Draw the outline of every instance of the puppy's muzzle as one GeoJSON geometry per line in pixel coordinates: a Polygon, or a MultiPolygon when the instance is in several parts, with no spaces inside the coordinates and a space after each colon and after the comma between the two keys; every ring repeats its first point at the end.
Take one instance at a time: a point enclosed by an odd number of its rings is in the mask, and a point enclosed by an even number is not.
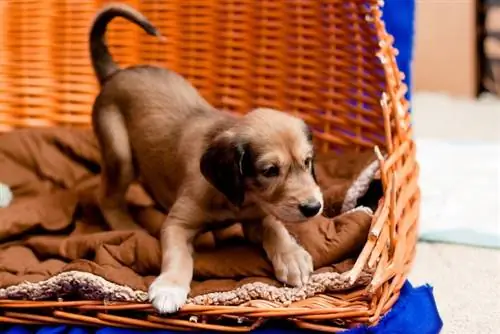
{"type": "Polygon", "coordinates": [[[310,199],[306,202],[302,203],[299,205],[299,209],[301,213],[304,217],[309,218],[316,216],[321,211],[322,207],[322,206],[321,202],[313,198],[311,199],[310,199]]]}

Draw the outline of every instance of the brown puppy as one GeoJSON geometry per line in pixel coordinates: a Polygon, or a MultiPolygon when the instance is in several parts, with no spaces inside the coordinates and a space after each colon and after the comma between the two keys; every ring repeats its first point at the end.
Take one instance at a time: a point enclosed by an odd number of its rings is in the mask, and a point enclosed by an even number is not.
{"type": "Polygon", "coordinates": [[[155,28],[138,12],[127,6],[114,4],[106,7],[96,16],[90,35],[91,58],[101,89],[93,107],[93,125],[101,147],[103,162],[101,206],[105,218],[113,229],[133,229],[137,227],[125,207],[124,194],[133,179],[139,179],[158,203],[170,211],[162,229],[161,242],[163,255],[161,273],[149,288],[150,299],[157,310],[162,313],[175,312],[184,304],[188,293],[193,271],[192,240],[203,230],[219,227],[227,222],[242,221],[251,240],[261,243],[273,265],[278,279],[287,284],[299,286],[306,282],[313,269],[311,257],[288,233],[282,222],[300,222],[320,214],[323,206],[322,195],[314,177],[312,136],[302,120],[271,109],[256,109],[242,117],[217,110],[207,103],[189,83],[176,73],[161,68],[142,66],[119,69],[110,56],[104,37],[107,25],[114,17],[121,16],[141,26],[148,34],[159,36],[155,28]]]}

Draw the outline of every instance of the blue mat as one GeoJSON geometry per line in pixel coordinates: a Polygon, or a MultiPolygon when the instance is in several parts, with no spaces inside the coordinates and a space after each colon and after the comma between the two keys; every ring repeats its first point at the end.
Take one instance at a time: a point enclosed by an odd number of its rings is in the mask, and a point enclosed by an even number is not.
{"type": "MultiPolygon", "coordinates": [[[[343,333],[350,334],[383,334],[432,334],[439,333],[443,325],[436,306],[431,287],[425,286],[414,288],[408,281],[403,287],[400,298],[391,311],[382,320],[377,326],[369,328],[363,327],[352,329],[343,333]]],[[[413,55],[414,15],[415,0],[385,0],[384,17],[387,29],[395,38],[395,46],[399,51],[397,58],[399,68],[406,76],[405,82],[410,88],[406,99],[411,100],[411,67],[413,55]]],[[[26,334],[30,333],[45,334],[124,334],[157,333],[167,334],[177,332],[161,331],[140,331],[111,328],[91,329],[82,327],[68,326],[16,326],[0,327],[1,333],[12,334],[26,334]]],[[[256,333],[305,333],[302,331],[288,327],[282,323],[270,323],[265,326],[254,331],[256,333]]],[[[195,333],[205,333],[200,331],[195,333]]]]}
{"type": "Polygon", "coordinates": [[[387,31],[395,38],[394,46],[400,51],[396,58],[400,71],[405,74],[404,82],[409,88],[406,97],[409,101],[411,100],[412,80],[412,64],[414,48],[414,34],[415,4],[415,0],[386,0],[383,10],[383,19],[385,22],[387,31]]]}

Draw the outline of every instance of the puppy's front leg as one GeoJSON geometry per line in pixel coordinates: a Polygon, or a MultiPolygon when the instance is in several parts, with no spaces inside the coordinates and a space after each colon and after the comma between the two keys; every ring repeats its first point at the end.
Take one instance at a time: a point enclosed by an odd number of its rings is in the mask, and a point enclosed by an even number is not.
{"type": "Polygon", "coordinates": [[[249,239],[255,242],[261,243],[268,257],[273,265],[276,277],[280,281],[289,285],[299,287],[307,282],[313,270],[313,263],[312,258],[308,252],[301,247],[289,233],[283,224],[278,220],[271,216],[266,216],[261,223],[255,222],[244,224],[245,233],[249,239]]]}
{"type": "Polygon", "coordinates": [[[184,216],[185,218],[173,209],[169,214],[164,224],[161,237],[162,255],[162,260],[161,273],[149,287],[149,298],[152,303],[154,308],[160,313],[173,313],[179,310],[185,303],[188,295],[193,274],[193,260],[192,256],[193,248],[192,244],[194,238],[197,233],[194,222],[189,220],[189,216],[184,216]]]}

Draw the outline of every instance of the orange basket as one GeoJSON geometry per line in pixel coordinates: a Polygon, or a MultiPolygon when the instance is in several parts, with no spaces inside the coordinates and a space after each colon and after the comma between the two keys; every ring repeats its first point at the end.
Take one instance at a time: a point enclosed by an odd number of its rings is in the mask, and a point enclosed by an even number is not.
{"type": "MultiPolygon", "coordinates": [[[[134,25],[119,18],[110,25],[108,37],[114,58],[123,66],[145,63],[167,67],[182,74],[198,88],[204,97],[216,107],[242,113],[258,106],[284,110],[303,118],[314,130],[318,150],[325,151],[344,146],[374,148],[380,161],[384,197],[374,216],[368,240],[348,276],[354,281],[366,267],[375,272],[369,285],[347,293],[322,294],[282,308],[264,300],[240,306],[185,306],[179,314],[169,317],[155,317],[150,304],[111,304],[101,301],[0,301],[0,322],[26,324],[62,323],[158,329],[209,329],[221,331],[249,331],[270,318],[286,319],[303,328],[335,332],[359,324],[376,324],[396,301],[415,257],[420,197],[417,181],[418,173],[407,102],[404,97],[407,89],[396,64],[392,37],[388,35],[381,17],[381,3],[375,0],[270,1],[260,0],[136,0],[126,2],[143,12],[167,39],[165,43],[147,35],[134,25]],[[379,150],[388,153],[384,158],[379,150]]],[[[91,0],[0,0],[0,129],[4,131],[25,127],[62,126],[89,127],[91,106],[97,92],[97,85],[88,56],[88,31],[95,13],[107,1],[91,0]]]]}

